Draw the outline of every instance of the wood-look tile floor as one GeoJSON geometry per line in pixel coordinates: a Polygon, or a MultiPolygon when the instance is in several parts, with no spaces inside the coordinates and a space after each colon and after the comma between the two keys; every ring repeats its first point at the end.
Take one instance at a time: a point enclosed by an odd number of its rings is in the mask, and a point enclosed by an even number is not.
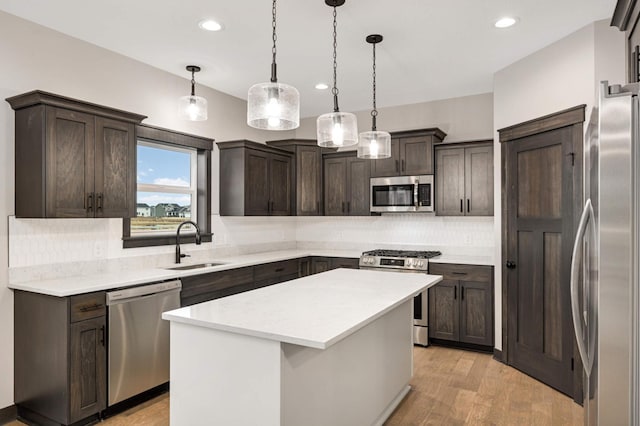
{"type": "MultiPolygon", "coordinates": [[[[582,408],[568,397],[516,370],[494,360],[491,355],[440,347],[433,346],[426,348],[414,347],[414,376],[411,382],[412,389],[385,424],[386,426],[473,425],[582,425],[582,408]]],[[[160,426],[169,425],[169,394],[165,394],[108,419],[99,424],[106,426],[160,426]]],[[[21,422],[15,421],[8,425],[21,426],[21,422]]]]}

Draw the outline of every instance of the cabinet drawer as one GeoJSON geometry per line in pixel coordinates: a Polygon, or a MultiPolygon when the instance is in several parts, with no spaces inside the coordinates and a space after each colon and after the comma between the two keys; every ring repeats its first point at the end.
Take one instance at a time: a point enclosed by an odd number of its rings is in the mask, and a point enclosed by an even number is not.
{"type": "Polygon", "coordinates": [[[359,258],[331,258],[331,268],[333,269],[340,268],[359,269],[359,258]]]}
{"type": "Polygon", "coordinates": [[[190,299],[201,294],[216,292],[253,282],[253,267],[247,267],[245,268],[234,269],[223,271],[215,272],[199,275],[185,277],[181,278],[182,285],[181,300],[190,299]]]}
{"type": "Polygon", "coordinates": [[[94,293],[88,293],[70,297],[70,322],[75,322],[107,315],[106,314],[105,292],[96,292],[94,293]]]}
{"type": "Polygon", "coordinates": [[[479,282],[492,282],[492,267],[490,266],[471,265],[459,264],[452,264],[430,263],[429,266],[429,274],[438,275],[442,275],[444,280],[474,281],[479,282]]]}
{"type": "Polygon", "coordinates": [[[278,262],[274,262],[262,265],[257,265],[255,268],[255,275],[254,277],[256,282],[260,282],[275,278],[289,276],[298,274],[298,269],[299,259],[292,260],[288,260],[278,262]]]}

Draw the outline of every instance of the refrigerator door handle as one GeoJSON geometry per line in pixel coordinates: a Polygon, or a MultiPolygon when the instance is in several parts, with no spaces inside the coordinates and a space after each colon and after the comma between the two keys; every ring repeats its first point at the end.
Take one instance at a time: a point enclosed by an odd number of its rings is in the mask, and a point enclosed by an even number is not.
{"type": "Polygon", "coordinates": [[[578,281],[579,279],[579,269],[582,264],[582,252],[584,237],[586,233],[589,220],[593,220],[594,215],[591,200],[587,199],[578,227],[572,253],[570,286],[571,296],[571,306],[572,316],[578,349],[583,362],[584,368],[588,378],[592,370],[593,360],[590,352],[586,347],[584,339],[584,329],[583,324],[587,320],[580,314],[578,281]]]}

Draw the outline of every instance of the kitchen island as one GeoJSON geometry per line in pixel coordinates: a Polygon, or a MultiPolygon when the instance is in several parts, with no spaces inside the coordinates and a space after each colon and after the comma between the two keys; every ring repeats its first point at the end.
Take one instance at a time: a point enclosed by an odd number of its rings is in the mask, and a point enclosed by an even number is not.
{"type": "Polygon", "coordinates": [[[440,276],[380,271],[339,269],[164,313],[163,318],[171,322],[171,425],[210,424],[239,425],[359,425],[382,424],[409,390],[409,381],[412,375],[412,328],[413,296],[442,280],[440,276]]]}

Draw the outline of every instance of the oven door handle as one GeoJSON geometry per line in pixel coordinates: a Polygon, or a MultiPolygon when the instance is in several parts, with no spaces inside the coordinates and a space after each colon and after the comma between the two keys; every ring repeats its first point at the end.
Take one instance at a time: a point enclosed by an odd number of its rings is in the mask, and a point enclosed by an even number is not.
{"type": "Polygon", "coordinates": [[[413,197],[414,199],[414,205],[416,209],[417,210],[419,206],[419,196],[418,198],[419,181],[420,180],[416,179],[414,185],[413,197]]]}

